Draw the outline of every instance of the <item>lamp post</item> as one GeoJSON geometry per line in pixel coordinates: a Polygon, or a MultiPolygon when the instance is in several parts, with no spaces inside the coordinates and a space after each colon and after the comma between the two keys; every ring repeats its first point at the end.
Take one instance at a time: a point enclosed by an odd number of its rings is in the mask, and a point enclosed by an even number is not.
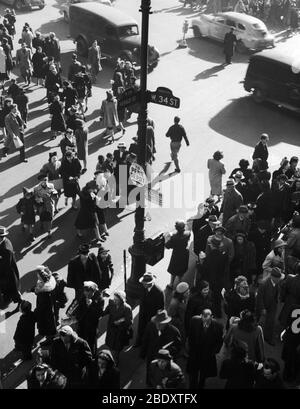
{"type": "MultiPolygon", "coordinates": [[[[138,120],[138,147],[137,162],[145,171],[146,165],[146,144],[147,122],[147,82],[148,60],[148,44],[149,18],[151,7],[151,0],[141,0],[141,5],[140,10],[142,14],[141,50],[140,61],[140,110],[138,120]]],[[[139,278],[145,273],[146,265],[144,250],[145,236],[144,222],[145,210],[145,187],[139,187],[139,204],[135,211],[135,226],[133,240],[133,244],[129,249],[132,259],[131,275],[126,286],[126,293],[128,298],[133,300],[139,298],[140,290],[139,278]]]]}

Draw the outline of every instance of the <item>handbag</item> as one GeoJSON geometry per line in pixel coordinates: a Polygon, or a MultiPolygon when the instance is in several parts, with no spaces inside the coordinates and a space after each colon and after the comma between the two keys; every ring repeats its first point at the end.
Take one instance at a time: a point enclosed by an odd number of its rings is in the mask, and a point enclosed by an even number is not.
{"type": "Polygon", "coordinates": [[[52,183],[54,185],[54,189],[58,191],[63,189],[63,183],[62,178],[57,178],[59,179],[55,179],[49,182],[52,183]]]}
{"type": "Polygon", "coordinates": [[[13,142],[16,149],[19,149],[23,147],[23,144],[21,140],[18,136],[14,136],[13,138],[13,142]]]}

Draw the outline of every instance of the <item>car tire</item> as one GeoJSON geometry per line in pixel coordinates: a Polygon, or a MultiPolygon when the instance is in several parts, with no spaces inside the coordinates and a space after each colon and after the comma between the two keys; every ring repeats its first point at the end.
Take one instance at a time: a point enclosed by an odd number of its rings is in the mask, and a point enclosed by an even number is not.
{"type": "Polygon", "coordinates": [[[21,0],[16,0],[14,4],[14,8],[19,11],[20,10],[23,8],[23,5],[21,0]]]}
{"type": "Polygon", "coordinates": [[[248,49],[241,40],[239,40],[236,45],[236,52],[238,52],[240,54],[245,54],[249,51],[248,49]]]}
{"type": "Polygon", "coordinates": [[[88,51],[88,46],[84,38],[80,36],[76,41],[76,50],[78,55],[85,57],[87,57],[88,51]]]}
{"type": "Polygon", "coordinates": [[[198,37],[198,38],[202,37],[201,31],[200,31],[199,27],[195,26],[192,27],[193,31],[194,37],[198,37]]]}
{"type": "Polygon", "coordinates": [[[266,97],[266,92],[259,86],[255,86],[252,92],[252,94],[253,100],[258,104],[260,104],[265,101],[266,97]]]}
{"type": "Polygon", "coordinates": [[[64,11],[63,14],[63,20],[67,23],[69,23],[69,19],[68,15],[66,11],[64,11]]]}

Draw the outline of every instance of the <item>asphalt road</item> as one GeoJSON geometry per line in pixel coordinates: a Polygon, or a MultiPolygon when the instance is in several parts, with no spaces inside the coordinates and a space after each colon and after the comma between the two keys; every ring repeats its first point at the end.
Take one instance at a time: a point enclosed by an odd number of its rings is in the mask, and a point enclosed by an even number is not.
{"type": "MultiPolygon", "coordinates": [[[[178,49],[178,40],[182,39],[182,22],[197,15],[189,9],[183,9],[178,0],[153,0],[150,21],[150,43],[158,47],[161,57],[158,66],[148,77],[148,90],[154,90],[159,86],[169,87],[181,100],[180,111],[153,104],[149,105],[149,115],[154,119],[157,154],[152,170],[158,173],[162,171],[169,160],[169,143],[165,135],[167,129],[172,124],[174,115],[179,115],[190,139],[190,147],[183,146],[180,152],[181,174],[173,175],[173,164],[161,185],[164,203],[162,208],[156,207],[150,210],[152,220],[146,223],[146,235],[150,236],[159,230],[172,231],[176,218],[185,219],[194,214],[198,203],[209,194],[209,189],[206,165],[207,160],[217,148],[224,152],[224,162],[228,175],[242,157],[250,159],[254,145],[262,131],[270,134],[270,162],[272,168],[277,167],[283,156],[299,155],[299,120],[293,115],[271,106],[257,106],[250,99],[240,82],[245,77],[248,55],[236,55],[231,66],[224,68],[222,46],[210,40],[192,38],[192,31],[187,34],[187,49],[178,49]]],[[[9,229],[9,236],[14,245],[21,275],[21,287],[24,298],[34,303],[34,295],[25,292],[35,284],[33,270],[36,265],[45,264],[65,278],[67,262],[75,255],[80,242],[75,235],[74,221],[76,216],[74,212],[64,207],[62,198],[59,205],[61,209],[54,221],[54,236],[48,240],[40,231],[33,245],[28,245],[21,231],[19,218],[14,207],[22,193],[22,186],[31,187],[37,183],[36,175],[47,160],[49,152],[57,148],[59,139],[50,142],[49,113],[44,99],[45,89],[33,85],[29,88],[30,112],[26,141],[29,164],[19,163],[17,154],[13,154],[0,162],[1,181],[0,186],[0,223],[9,229]]],[[[101,101],[110,85],[109,81],[112,77],[112,67],[104,66],[90,100],[87,121],[89,129],[89,148],[88,171],[82,178],[82,185],[92,178],[98,155],[113,151],[119,139],[129,144],[137,130],[136,117],[132,117],[127,127],[125,136],[118,135],[114,146],[108,144],[99,136],[102,131],[98,120],[101,101]]],[[[54,31],[60,40],[63,54],[62,61],[65,76],[75,44],[68,36],[68,27],[59,13],[61,1],[48,0],[44,10],[40,10],[18,14],[16,44],[22,27],[26,21],[36,30],[46,33],[54,31]]],[[[131,244],[134,225],[133,208],[129,207],[121,211],[111,210],[107,214],[110,236],[106,245],[111,251],[116,273],[112,287],[123,287],[123,253],[131,244]]],[[[14,307],[13,303],[0,315],[0,356],[5,367],[12,371],[5,384],[9,388],[24,387],[23,381],[30,364],[19,363],[13,365],[17,358],[14,353],[12,338],[20,313],[12,313],[14,307]]],[[[143,367],[137,356],[137,350],[130,349],[121,359],[122,384],[128,387],[143,387],[143,367]]],[[[166,251],[165,259],[150,270],[156,273],[162,287],[167,284],[170,275],[166,272],[169,256],[166,251]]],[[[140,21],[138,0],[117,0],[116,5],[140,21]]],[[[299,48],[299,36],[289,39],[279,39],[278,46],[293,52],[299,48]]],[[[130,259],[127,255],[127,274],[130,268],[130,259]]],[[[220,381],[216,380],[211,384],[217,388],[220,381]]],[[[104,341],[104,334],[99,340],[99,347],[104,341]]],[[[278,356],[280,348],[276,347],[274,355],[278,356]]],[[[70,301],[74,297],[70,289],[69,294],[70,301]]],[[[105,331],[105,322],[100,325],[105,331]]]]}

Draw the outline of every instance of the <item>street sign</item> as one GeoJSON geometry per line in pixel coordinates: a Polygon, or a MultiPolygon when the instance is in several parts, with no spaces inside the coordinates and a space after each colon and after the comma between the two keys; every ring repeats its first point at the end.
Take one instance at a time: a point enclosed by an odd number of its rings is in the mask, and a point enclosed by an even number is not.
{"type": "Polygon", "coordinates": [[[158,104],[174,108],[179,108],[180,106],[180,99],[177,97],[175,97],[170,89],[163,87],[158,87],[156,91],[153,92],[149,91],[147,92],[148,98],[148,102],[152,102],[158,104]]]}
{"type": "Polygon", "coordinates": [[[136,103],[140,102],[140,91],[137,91],[133,88],[127,88],[129,89],[125,90],[121,96],[119,102],[118,100],[118,105],[121,107],[125,107],[136,104],[136,103]]]}
{"type": "Polygon", "coordinates": [[[130,179],[132,183],[133,184],[139,187],[140,187],[144,186],[147,182],[147,177],[143,169],[139,164],[135,163],[133,163],[130,167],[129,171],[130,179]]]}

